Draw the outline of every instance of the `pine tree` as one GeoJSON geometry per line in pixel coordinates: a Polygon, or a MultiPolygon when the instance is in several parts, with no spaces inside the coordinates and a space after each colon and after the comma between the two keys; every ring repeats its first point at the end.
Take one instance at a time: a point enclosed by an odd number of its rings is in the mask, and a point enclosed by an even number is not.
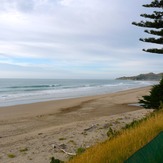
{"type": "MultiPolygon", "coordinates": [[[[140,16],[144,17],[145,18],[152,19],[152,21],[142,21],[138,23],[136,22],[131,23],[137,26],[150,28],[154,28],[156,30],[147,30],[143,31],[145,32],[159,37],[155,38],[153,37],[147,38],[140,38],[140,41],[152,43],[159,44],[163,45],[163,11],[162,13],[163,5],[163,0],[153,0],[150,4],[146,4],[142,6],[147,8],[151,7],[152,8],[156,8],[162,11],[153,11],[153,13],[151,14],[141,14],[140,16]]],[[[163,48],[157,49],[158,48],[155,48],[151,49],[143,49],[143,51],[153,53],[163,54],[163,48]]]]}

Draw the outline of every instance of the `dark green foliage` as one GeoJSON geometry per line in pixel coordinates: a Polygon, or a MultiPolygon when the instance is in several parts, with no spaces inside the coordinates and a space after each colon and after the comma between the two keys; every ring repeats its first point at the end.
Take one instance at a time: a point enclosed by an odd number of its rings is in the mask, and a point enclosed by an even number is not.
{"type": "Polygon", "coordinates": [[[163,54],[163,49],[158,49],[154,48],[156,49],[146,49],[148,50],[143,49],[143,51],[153,53],[163,54]]]}
{"type": "Polygon", "coordinates": [[[52,157],[50,163],[62,163],[64,162],[58,159],[54,159],[56,158],[52,157]]]}
{"type": "Polygon", "coordinates": [[[81,147],[77,149],[77,153],[78,155],[84,152],[85,152],[86,149],[82,147],[81,147]]]}
{"type": "Polygon", "coordinates": [[[160,36],[163,36],[163,29],[159,30],[161,31],[148,30],[143,31],[146,32],[146,33],[160,36]]]}
{"type": "Polygon", "coordinates": [[[150,90],[150,95],[143,96],[143,99],[140,99],[139,102],[141,105],[142,106],[145,108],[150,109],[159,109],[161,104],[162,102],[163,104],[163,78],[162,78],[159,84],[152,87],[151,92],[150,90]]]}
{"type": "Polygon", "coordinates": [[[153,28],[160,29],[158,28],[163,28],[163,21],[161,20],[157,20],[152,22],[148,21],[145,21],[147,22],[142,21],[139,23],[134,22],[131,24],[136,25],[142,27],[153,28]]]}
{"type": "Polygon", "coordinates": [[[159,8],[163,8],[163,0],[154,0],[154,1],[150,3],[152,4],[146,4],[142,6],[144,7],[150,7],[159,8]]]}
{"type": "MultiPolygon", "coordinates": [[[[156,30],[145,30],[146,33],[154,35],[161,36],[160,38],[141,38],[140,41],[152,43],[158,44],[162,45],[163,43],[163,12],[161,11],[152,11],[154,12],[151,14],[141,14],[140,16],[144,17],[145,18],[152,19],[152,21],[142,21],[138,23],[136,22],[134,22],[131,24],[142,27],[158,29],[156,30]]],[[[160,10],[162,10],[163,8],[163,0],[154,0],[149,4],[143,5],[143,7],[149,7],[156,8],[160,8],[160,10]]],[[[154,48],[150,49],[143,49],[143,51],[152,53],[163,54],[163,48],[158,49],[154,48]]]]}
{"type": "Polygon", "coordinates": [[[107,133],[108,138],[109,137],[112,137],[115,133],[115,131],[110,127],[107,133]]]}
{"type": "Polygon", "coordinates": [[[154,19],[161,19],[161,18],[163,14],[163,12],[155,11],[154,10],[153,14],[141,14],[140,16],[147,18],[154,19]]]}
{"type": "Polygon", "coordinates": [[[135,127],[141,123],[144,119],[140,120],[133,120],[130,124],[126,124],[126,125],[124,129],[134,128],[135,127]]]}
{"type": "Polygon", "coordinates": [[[163,37],[162,39],[161,37],[157,39],[153,38],[146,38],[144,39],[140,38],[140,41],[147,42],[152,42],[158,44],[163,44],[163,37]]]}

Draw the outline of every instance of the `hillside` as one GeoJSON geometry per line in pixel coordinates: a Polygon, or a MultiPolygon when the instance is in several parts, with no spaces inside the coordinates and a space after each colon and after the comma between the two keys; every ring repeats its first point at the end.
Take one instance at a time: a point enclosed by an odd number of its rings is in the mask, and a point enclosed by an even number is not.
{"type": "Polygon", "coordinates": [[[162,78],[163,74],[163,73],[156,74],[154,73],[149,73],[145,74],[141,74],[136,76],[126,77],[125,76],[123,77],[118,78],[115,80],[149,80],[152,81],[150,80],[154,81],[158,81],[162,78]]]}

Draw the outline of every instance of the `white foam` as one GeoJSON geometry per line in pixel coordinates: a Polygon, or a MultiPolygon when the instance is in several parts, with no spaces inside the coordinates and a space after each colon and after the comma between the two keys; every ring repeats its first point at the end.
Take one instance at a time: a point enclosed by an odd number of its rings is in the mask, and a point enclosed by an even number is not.
{"type": "MultiPolygon", "coordinates": [[[[34,90],[28,91],[18,90],[13,90],[10,92],[7,90],[4,94],[3,91],[0,95],[0,106],[6,106],[18,104],[29,103],[51,100],[64,99],[76,97],[87,96],[102,94],[115,92],[134,88],[142,87],[154,84],[157,82],[141,81],[121,81],[113,80],[111,81],[106,82],[96,83],[89,83],[83,84],[79,83],[78,85],[77,81],[74,85],[66,85],[57,84],[58,85],[57,89],[49,89],[49,87],[48,86],[46,90],[34,90]]],[[[55,84],[51,84],[54,85],[56,85],[55,84]]]]}

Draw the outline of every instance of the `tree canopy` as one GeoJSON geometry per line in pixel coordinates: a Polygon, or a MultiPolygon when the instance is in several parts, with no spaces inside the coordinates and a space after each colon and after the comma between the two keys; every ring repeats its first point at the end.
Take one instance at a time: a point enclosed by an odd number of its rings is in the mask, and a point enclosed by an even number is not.
{"type": "MultiPolygon", "coordinates": [[[[131,23],[135,25],[137,26],[149,28],[153,28],[155,29],[147,30],[143,31],[149,34],[157,36],[157,38],[153,37],[147,38],[140,38],[140,41],[151,43],[153,43],[163,45],[163,0],[153,0],[150,4],[146,4],[142,6],[145,7],[150,8],[154,8],[158,11],[153,11],[153,13],[151,14],[141,14],[140,16],[151,20],[149,21],[142,21],[138,23],[136,22],[131,23]]],[[[150,49],[143,49],[143,51],[153,53],[163,54],[163,48],[154,48],[150,49]]]]}

